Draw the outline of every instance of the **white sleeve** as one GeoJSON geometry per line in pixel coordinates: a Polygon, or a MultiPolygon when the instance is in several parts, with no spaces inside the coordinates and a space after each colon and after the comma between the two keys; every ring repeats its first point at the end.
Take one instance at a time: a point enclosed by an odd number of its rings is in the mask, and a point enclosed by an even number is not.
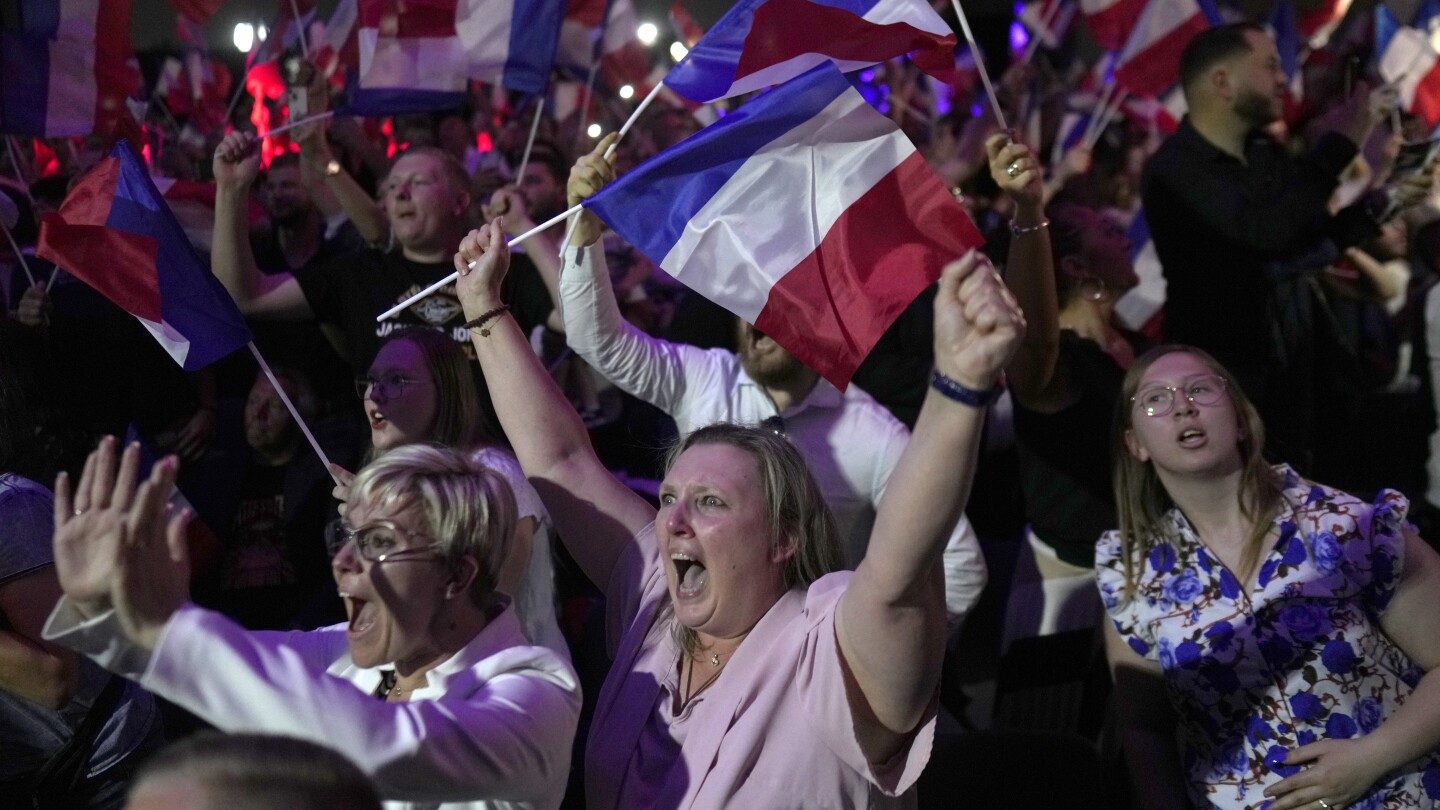
{"type": "Polygon", "coordinates": [[[645,334],[622,317],[610,281],[603,250],[594,246],[587,248],[567,247],[564,252],[559,289],[568,345],[587,363],[617,387],[673,415],[686,394],[685,360],[688,353],[704,353],[697,348],[663,341],[645,334]]]}
{"type": "Polygon", "coordinates": [[[962,513],[942,552],[942,563],[948,629],[955,631],[978,601],[988,580],[988,569],[975,532],[967,516],[962,513]]]}
{"type": "MultiPolygon", "coordinates": [[[[169,621],[139,683],[223,730],[286,734],[338,749],[374,778],[380,792],[388,799],[426,802],[473,801],[479,798],[530,803],[554,795],[554,785],[566,780],[579,707],[579,688],[567,666],[550,671],[522,666],[480,680],[466,695],[396,703],[382,702],[343,678],[325,673],[308,660],[305,647],[331,647],[330,631],[284,634],[249,633],[221,615],[187,604],[169,621]]],[[[514,652],[518,659],[533,657],[535,648],[523,647],[500,653],[497,658],[514,652]]]]}
{"type": "MultiPolygon", "coordinates": [[[[944,547],[942,561],[947,621],[947,627],[954,632],[977,602],[988,580],[988,569],[975,532],[967,516],[962,512],[944,547]]],[[[876,471],[876,479],[872,493],[872,502],[877,510],[890,476],[898,462],[910,437],[908,430],[895,419],[894,425],[886,438],[875,440],[883,443],[876,471]]]]}

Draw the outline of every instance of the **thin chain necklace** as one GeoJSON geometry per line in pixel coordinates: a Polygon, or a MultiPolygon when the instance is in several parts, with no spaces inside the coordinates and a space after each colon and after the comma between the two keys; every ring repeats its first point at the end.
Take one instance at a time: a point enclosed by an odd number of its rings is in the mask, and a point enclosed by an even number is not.
{"type": "MultiPolygon", "coordinates": [[[[684,691],[685,699],[682,705],[687,704],[719,677],[721,670],[722,654],[711,651],[706,659],[714,669],[701,683],[697,688],[692,689],[693,675],[697,660],[695,656],[685,656],[686,666],[684,679],[684,691]]],[[[735,651],[732,650],[722,655],[728,656],[735,651]]]]}

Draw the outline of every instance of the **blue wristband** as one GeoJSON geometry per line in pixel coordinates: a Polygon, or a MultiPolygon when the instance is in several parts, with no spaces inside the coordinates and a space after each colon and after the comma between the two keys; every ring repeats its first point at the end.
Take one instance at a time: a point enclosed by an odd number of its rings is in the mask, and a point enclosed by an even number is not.
{"type": "Polygon", "coordinates": [[[931,387],[950,399],[975,408],[985,408],[996,400],[1003,390],[1003,386],[998,383],[988,391],[979,391],[968,387],[944,375],[937,370],[932,374],[931,387]]]}

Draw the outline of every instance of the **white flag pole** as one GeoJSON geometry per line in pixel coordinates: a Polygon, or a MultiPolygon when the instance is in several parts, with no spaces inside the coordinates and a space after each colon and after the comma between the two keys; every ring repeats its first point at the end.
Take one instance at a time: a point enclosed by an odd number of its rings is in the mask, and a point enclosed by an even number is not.
{"type": "Polygon", "coordinates": [[[24,255],[13,235],[10,228],[4,222],[0,222],[0,230],[2,228],[11,247],[22,267],[31,287],[35,286],[36,280],[24,255]]]}
{"type": "Polygon", "coordinates": [[[969,25],[968,20],[958,0],[950,0],[954,9],[975,60],[978,73],[991,102],[997,121],[1002,129],[1008,132],[1009,128],[984,63],[984,55],[980,50],[969,25]]]}
{"type": "Polygon", "coordinates": [[[297,0],[290,0],[290,5],[296,24],[302,51],[302,55],[308,58],[309,54],[307,35],[305,28],[305,24],[298,10],[297,0]]]}
{"type": "Polygon", "coordinates": [[[1120,87],[1109,103],[1099,113],[1097,122],[1086,141],[1088,147],[1093,148],[1115,117],[1128,95],[1128,91],[1120,87]]]}
{"type": "Polygon", "coordinates": [[[1112,94],[1116,88],[1113,82],[1105,84],[1087,123],[1082,140],[1087,145],[1091,145],[1094,131],[1110,100],[1112,94]]]}
{"type": "Polygon", "coordinates": [[[322,463],[337,485],[343,483],[334,474],[329,472],[330,461],[297,409],[254,343],[252,340],[246,344],[262,370],[322,463]]]}
{"type": "MultiPolygon", "coordinates": [[[[621,140],[660,92],[663,87],[663,81],[657,83],[640,103],[621,127],[614,142],[608,147],[604,156],[607,161],[613,157],[621,140]]],[[[562,255],[578,223],[578,211],[576,216],[571,219],[559,244],[559,250],[562,255]]]]}
{"type": "Polygon", "coordinates": [[[521,162],[515,176],[515,183],[521,184],[525,170],[528,165],[540,122],[543,114],[544,100],[543,95],[536,98],[536,111],[523,154],[521,162]]]}
{"type": "Polygon", "coordinates": [[[270,130],[266,133],[266,137],[271,137],[298,127],[332,117],[336,114],[334,110],[327,110],[327,111],[295,121],[290,122],[277,128],[270,130]]]}
{"type": "MultiPolygon", "coordinates": [[[[376,317],[377,322],[389,319],[418,301],[427,297],[443,287],[456,281],[460,275],[456,272],[449,275],[410,297],[386,311],[376,317]]],[[[530,237],[547,229],[562,221],[573,214],[579,212],[583,204],[573,207],[536,226],[530,230],[509,240],[507,245],[512,248],[530,237]]]]}
{"type": "Polygon", "coordinates": [[[1048,32],[1049,28],[1058,16],[1062,5],[1061,0],[1056,0],[1046,9],[1046,13],[1038,23],[1038,31],[1032,32],[1032,37],[1022,58],[1022,63],[1030,63],[1042,43],[1044,33],[1048,32]]]}

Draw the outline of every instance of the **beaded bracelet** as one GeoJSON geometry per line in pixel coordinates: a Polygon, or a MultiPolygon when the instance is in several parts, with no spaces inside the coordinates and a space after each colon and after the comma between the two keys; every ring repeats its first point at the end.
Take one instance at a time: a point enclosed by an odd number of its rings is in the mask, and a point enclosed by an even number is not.
{"type": "Polygon", "coordinates": [[[482,327],[495,318],[510,310],[509,305],[502,305],[484,313],[476,318],[466,322],[463,326],[467,329],[479,329],[481,338],[490,336],[490,330],[482,327]]]}
{"type": "Polygon", "coordinates": [[[1010,224],[1010,229],[1013,235],[1017,237],[1035,233],[1047,228],[1050,224],[1048,218],[1043,218],[1040,222],[1031,226],[1019,226],[1012,221],[1010,224]]]}
{"type": "Polygon", "coordinates": [[[972,407],[981,408],[986,407],[997,399],[1003,390],[1003,386],[998,383],[988,391],[981,391],[970,388],[936,370],[932,373],[931,387],[950,399],[972,407]]]}

